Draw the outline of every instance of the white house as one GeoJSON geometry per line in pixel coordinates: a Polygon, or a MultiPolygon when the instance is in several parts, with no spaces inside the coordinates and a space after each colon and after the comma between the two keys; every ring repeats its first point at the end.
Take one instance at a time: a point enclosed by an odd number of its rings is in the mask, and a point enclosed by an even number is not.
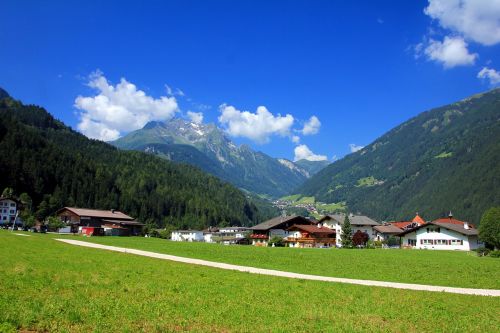
{"type": "MultiPolygon", "coordinates": [[[[358,230],[367,234],[370,240],[374,240],[377,234],[377,232],[372,228],[375,226],[379,226],[380,224],[366,216],[349,214],[349,220],[351,224],[353,236],[358,230]]],[[[327,215],[320,219],[319,222],[320,223],[336,232],[336,244],[341,247],[341,241],[342,227],[345,218],[345,214],[336,214],[334,215],[327,215]]]]}
{"type": "MultiPolygon", "coordinates": [[[[18,210],[19,203],[16,199],[8,197],[3,197],[5,198],[0,198],[0,225],[5,225],[13,223],[15,221],[17,212],[18,210]]],[[[18,222],[17,220],[16,224],[20,224],[19,220],[18,222]]]]}
{"type": "Polygon", "coordinates": [[[252,245],[257,246],[267,246],[270,240],[274,237],[285,238],[289,236],[289,232],[288,229],[293,225],[310,225],[315,224],[314,221],[301,216],[279,216],[269,220],[250,228],[253,233],[249,236],[252,241],[252,245]]]}
{"type": "Polygon", "coordinates": [[[193,230],[176,230],[172,232],[171,236],[171,240],[174,241],[181,241],[196,242],[200,242],[204,241],[204,236],[203,231],[193,230]]]}
{"type": "Polygon", "coordinates": [[[463,222],[455,219],[451,215],[447,218],[444,218],[433,221],[405,231],[400,234],[402,246],[411,248],[420,249],[449,250],[463,250],[467,251],[475,249],[484,245],[478,238],[478,230],[472,225],[467,222],[463,222]]]}

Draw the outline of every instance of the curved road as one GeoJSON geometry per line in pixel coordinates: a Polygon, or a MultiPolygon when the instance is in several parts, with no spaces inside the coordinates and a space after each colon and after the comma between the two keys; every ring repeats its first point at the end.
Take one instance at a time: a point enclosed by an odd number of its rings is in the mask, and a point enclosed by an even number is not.
{"type": "Polygon", "coordinates": [[[500,297],[500,290],[490,289],[476,289],[414,284],[367,280],[339,278],[296,273],[266,269],[222,263],[198,259],[189,258],[133,249],[98,244],[75,240],[65,239],[55,239],[58,241],[73,245],[119,252],[178,262],[205,266],[229,270],[265,275],[299,279],[339,283],[343,283],[368,286],[382,287],[411,290],[452,293],[470,295],[489,296],[500,297]]]}

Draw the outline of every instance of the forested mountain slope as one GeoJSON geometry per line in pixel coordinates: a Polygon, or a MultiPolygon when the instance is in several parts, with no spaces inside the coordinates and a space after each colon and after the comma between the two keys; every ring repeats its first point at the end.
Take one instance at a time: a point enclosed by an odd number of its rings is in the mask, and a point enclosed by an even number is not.
{"type": "Polygon", "coordinates": [[[74,206],[105,209],[119,209],[145,222],[151,222],[159,226],[174,225],[180,228],[200,228],[219,225],[252,225],[268,217],[260,215],[256,206],[240,191],[231,185],[188,165],[176,164],[146,153],[120,150],[106,143],[89,139],[56,120],[42,108],[17,102],[1,90],[2,96],[0,100],[0,189],[11,186],[17,194],[26,192],[33,198],[36,215],[41,218],[53,213],[62,206],[74,206]]]}
{"type": "Polygon", "coordinates": [[[390,131],[361,150],[349,155],[325,168],[295,191],[326,202],[337,202],[346,201],[351,211],[358,212],[383,220],[410,218],[417,211],[426,218],[433,218],[445,214],[451,210],[457,217],[477,223],[482,213],[491,206],[500,204],[500,88],[485,93],[476,95],[458,102],[422,113],[390,131]]]}

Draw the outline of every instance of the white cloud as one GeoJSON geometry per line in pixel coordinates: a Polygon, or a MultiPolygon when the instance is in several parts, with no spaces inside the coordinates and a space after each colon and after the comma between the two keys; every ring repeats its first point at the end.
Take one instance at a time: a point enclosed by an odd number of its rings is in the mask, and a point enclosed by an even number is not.
{"type": "Polygon", "coordinates": [[[300,137],[295,135],[293,135],[291,139],[293,143],[298,144],[300,141],[300,137]]]}
{"type": "Polygon", "coordinates": [[[74,106],[80,110],[80,122],[77,127],[82,133],[91,138],[103,140],[112,140],[118,138],[122,133],[142,128],[148,122],[154,120],[163,121],[170,120],[178,110],[178,106],[175,98],[163,96],[157,99],[146,95],[144,91],[140,90],[133,84],[122,78],[116,86],[110,85],[100,70],[90,75],[88,85],[99,93],[91,97],[77,96],[74,106]]]}
{"type": "Polygon", "coordinates": [[[294,152],[295,154],[294,161],[299,161],[297,160],[305,159],[311,161],[320,161],[327,160],[327,156],[323,155],[317,155],[312,152],[305,144],[303,144],[296,147],[295,146],[294,152]]]}
{"type": "Polygon", "coordinates": [[[473,65],[478,55],[469,53],[466,42],[460,37],[450,37],[446,36],[442,42],[431,39],[428,46],[423,50],[429,59],[441,63],[446,68],[450,68],[463,65],[473,65]]]}
{"type": "Polygon", "coordinates": [[[362,146],[351,143],[350,145],[349,143],[349,147],[351,152],[352,153],[356,152],[364,148],[364,146],[362,146]]]}
{"type": "Polygon", "coordinates": [[[424,10],[425,14],[438,21],[443,28],[449,29],[461,35],[467,39],[485,45],[493,45],[500,42],[500,0],[429,0],[429,5],[424,10]]]}
{"type": "Polygon", "coordinates": [[[301,131],[302,134],[305,135],[313,135],[318,133],[321,126],[321,122],[319,120],[316,116],[312,116],[304,125],[303,129],[301,131]]]}
{"type": "Polygon", "coordinates": [[[481,71],[477,74],[477,77],[481,79],[488,79],[490,83],[490,85],[495,85],[500,84],[500,72],[493,69],[487,67],[483,67],[481,71]]]}
{"type": "Polygon", "coordinates": [[[196,112],[188,111],[187,114],[188,117],[193,123],[200,124],[203,122],[203,113],[201,112],[196,112]]]}
{"type": "Polygon", "coordinates": [[[265,106],[258,106],[256,113],[252,113],[248,111],[241,111],[236,109],[235,107],[224,104],[220,106],[221,114],[218,119],[220,123],[226,126],[226,130],[229,135],[237,137],[246,137],[258,143],[267,143],[272,135],[286,136],[290,136],[290,130],[294,122],[294,117],[289,114],[282,116],[279,114],[276,116],[269,112],[265,106]]]}

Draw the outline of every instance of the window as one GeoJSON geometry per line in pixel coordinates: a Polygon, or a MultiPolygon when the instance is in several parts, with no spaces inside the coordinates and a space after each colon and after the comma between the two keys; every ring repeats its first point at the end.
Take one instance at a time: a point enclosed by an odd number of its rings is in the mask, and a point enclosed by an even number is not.
{"type": "Polygon", "coordinates": [[[15,207],[15,203],[11,203],[10,205],[11,207],[15,207]]]}
{"type": "Polygon", "coordinates": [[[10,214],[15,214],[15,210],[11,209],[10,212],[10,214]]]}
{"type": "Polygon", "coordinates": [[[448,245],[448,241],[447,240],[439,239],[440,240],[435,240],[435,245],[448,245]]]}
{"type": "Polygon", "coordinates": [[[451,240],[451,245],[463,245],[463,240],[453,239],[455,240],[451,240]]]}
{"type": "Polygon", "coordinates": [[[427,239],[422,239],[421,242],[421,244],[426,245],[433,245],[433,240],[427,239]]]}

